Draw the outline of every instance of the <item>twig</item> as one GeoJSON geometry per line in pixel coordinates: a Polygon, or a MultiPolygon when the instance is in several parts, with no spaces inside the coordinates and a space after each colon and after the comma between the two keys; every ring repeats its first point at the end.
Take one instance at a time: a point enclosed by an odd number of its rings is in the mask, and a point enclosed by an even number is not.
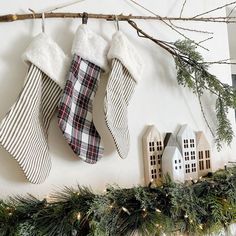
{"type": "Polygon", "coordinates": [[[168,23],[159,16],[159,15],[147,8],[133,0],[129,0],[146,11],[156,16],[156,17],[160,17],[160,20],[170,28],[177,33],[186,39],[191,40],[195,45],[200,47],[208,51],[209,51],[208,49],[198,44],[194,41],[192,40],[188,37],[175,28],[175,27],[168,23]]]}
{"type": "Polygon", "coordinates": [[[212,39],[214,37],[210,37],[203,40],[198,42],[198,44],[200,44],[207,41],[212,39]]]}
{"type": "Polygon", "coordinates": [[[205,31],[193,29],[182,27],[176,25],[170,20],[169,19],[170,24],[174,26],[176,28],[187,31],[199,33],[208,34],[214,34],[214,33],[209,31],[205,31]]]}
{"type": "Polygon", "coordinates": [[[74,5],[80,2],[87,1],[85,0],[75,0],[77,1],[73,1],[69,3],[63,4],[53,8],[51,8],[45,11],[45,13],[48,12],[52,12],[66,7],[74,5]]]}
{"type": "Polygon", "coordinates": [[[219,10],[223,8],[231,5],[236,4],[236,1],[229,3],[219,7],[213,9],[203,13],[197,15],[193,17],[193,19],[198,17],[201,16],[205,15],[212,12],[219,10]]]}
{"type": "Polygon", "coordinates": [[[186,4],[187,0],[185,0],[183,4],[181,10],[179,18],[180,17],[181,19],[183,11],[186,4]]]}
{"type": "Polygon", "coordinates": [[[215,138],[215,135],[209,123],[207,117],[206,119],[206,115],[202,104],[201,97],[199,90],[199,88],[196,80],[195,79],[196,83],[197,93],[196,91],[198,99],[198,101],[200,106],[201,112],[205,121],[206,124],[213,138],[215,138]]]}
{"type": "Polygon", "coordinates": [[[230,16],[233,12],[235,10],[236,6],[234,6],[231,10],[227,16],[227,17],[231,17],[230,16]]]}

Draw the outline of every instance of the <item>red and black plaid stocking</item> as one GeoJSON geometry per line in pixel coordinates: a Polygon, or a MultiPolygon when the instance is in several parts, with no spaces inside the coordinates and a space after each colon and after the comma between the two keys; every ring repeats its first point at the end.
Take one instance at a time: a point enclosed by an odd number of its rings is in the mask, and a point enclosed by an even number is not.
{"type": "Polygon", "coordinates": [[[62,97],[59,104],[59,110],[58,119],[59,126],[62,131],[65,138],[75,153],[84,161],[92,164],[97,162],[103,156],[103,147],[101,142],[101,138],[94,125],[93,120],[93,100],[99,83],[101,71],[107,67],[106,55],[107,49],[107,42],[102,38],[87,28],[87,25],[82,25],[78,28],[72,48],[73,58],[69,75],[66,82],[62,97]]]}

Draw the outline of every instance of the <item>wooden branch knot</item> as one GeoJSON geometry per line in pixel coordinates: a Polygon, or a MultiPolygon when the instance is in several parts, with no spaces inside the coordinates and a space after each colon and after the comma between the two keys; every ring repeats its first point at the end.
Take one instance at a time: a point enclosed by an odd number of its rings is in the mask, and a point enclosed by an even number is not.
{"type": "Polygon", "coordinates": [[[7,14],[9,15],[0,16],[0,22],[7,22],[16,21],[18,19],[16,14],[7,14]]]}

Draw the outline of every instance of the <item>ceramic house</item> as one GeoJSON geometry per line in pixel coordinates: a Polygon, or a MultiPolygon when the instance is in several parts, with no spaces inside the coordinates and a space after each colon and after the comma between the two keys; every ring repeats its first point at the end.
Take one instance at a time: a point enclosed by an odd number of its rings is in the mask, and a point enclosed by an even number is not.
{"type": "Polygon", "coordinates": [[[196,133],[196,148],[198,159],[198,176],[204,176],[208,174],[208,172],[210,172],[212,171],[211,166],[211,150],[210,145],[203,132],[201,131],[197,132],[196,133]]]}
{"type": "Polygon", "coordinates": [[[143,137],[143,153],[144,163],[145,181],[146,185],[153,181],[157,183],[161,180],[162,174],[161,162],[163,151],[163,140],[162,136],[155,126],[149,126],[146,132],[143,137]]]}
{"type": "Polygon", "coordinates": [[[183,125],[180,129],[177,135],[177,140],[183,157],[184,165],[184,170],[185,180],[197,179],[198,177],[198,165],[196,153],[196,139],[195,132],[187,125],[183,125]]]}
{"type": "Polygon", "coordinates": [[[162,157],[162,172],[164,177],[168,174],[172,181],[176,182],[183,183],[185,178],[183,164],[183,158],[177,143],[175,136],[172,133],[170,136],[169,132],[164,139],[165,147],[162,157]]]}

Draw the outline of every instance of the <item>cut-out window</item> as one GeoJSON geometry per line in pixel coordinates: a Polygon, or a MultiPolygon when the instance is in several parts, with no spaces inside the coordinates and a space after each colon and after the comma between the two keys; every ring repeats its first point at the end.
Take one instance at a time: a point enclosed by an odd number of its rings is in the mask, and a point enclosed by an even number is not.
{"type": "Polygon", "coordinates": [[[156,141],[157,147],[157,151],[162,151],[162,143],[163,142],[159,141],[157,143],[156,141]]]}
{"type": "Polygon", "coordinates": [[[185,160],[186,161],[190,160],[189,159],[189,152],[184,152],[185,160]]]}
{"type": "Polygon", "coordinates": [[[205,161],[201,160],[199,162],[199,168],[200,170],[204,170],[204,162],[205,161]]]}
{"type": "Polygon", "coordinates": [[[210,159],[209,159],[207,160],[206,161],[206,169],[210,169],[211,168],[210,165],[210,159]]]}
{"type": "Polygon", "coordinates": [[[199,157],[199,160],[203,159],[203,151],[199,151],[198,153],[199,157]]]}
{"type": "Polygon", "coordinates": [[[184,148],[188,148],[188,139],[184,139],[184,148]]]}
{"type": "Polygon", "coordinates": [[[191,160],[195,160],[195,151],[191,151],[191,160]]]}
{"type": "Polygon", "coordinates": [[[210,152],[211,151],[207,150],[205,152],[205,157],[206,159],[210,158],[210,152]]]}
{"type": "Polygon", "coordinates": [[[152,179],[157,179],[157,175],[155,174],[153,174],[152,177],[152,179]]]}
{"type": "Polygon", "coordinates": [[[190,147],[193,148],[194,148],[195,144],[194,143],[194,139],[190,139],[190,147]]]}
{"type": "Polygon", "coordinates": [[[196,172],[196,163],[192,163],[191,167],[192,165],[192,172],[196,172]]]}
{"type": "Polygon", "coordinates": [[[175,167],[176,171],[178,168],[176,165],[175,167]]]}
{"type": "Polygon", "coordinates": [[[182,169],[181,165],[180,167],[179,165],[179,169],[182,169]]]}
{"type": "Polygon", "coordinates": [[[185,171],[186,173],[190,173],[190,164],[186,164],[185,167],[185,171]]]}
{"type": "Polygon", "coordinates": [[[177,164],[177,160],[175,160],[175,164],[177,164]]]}
{"type": "Polygon", "coordinates": [[[150,153],[151,151],[155,151],[154,144],[154,142],[149,142],[149,149],[150,153]]]}

